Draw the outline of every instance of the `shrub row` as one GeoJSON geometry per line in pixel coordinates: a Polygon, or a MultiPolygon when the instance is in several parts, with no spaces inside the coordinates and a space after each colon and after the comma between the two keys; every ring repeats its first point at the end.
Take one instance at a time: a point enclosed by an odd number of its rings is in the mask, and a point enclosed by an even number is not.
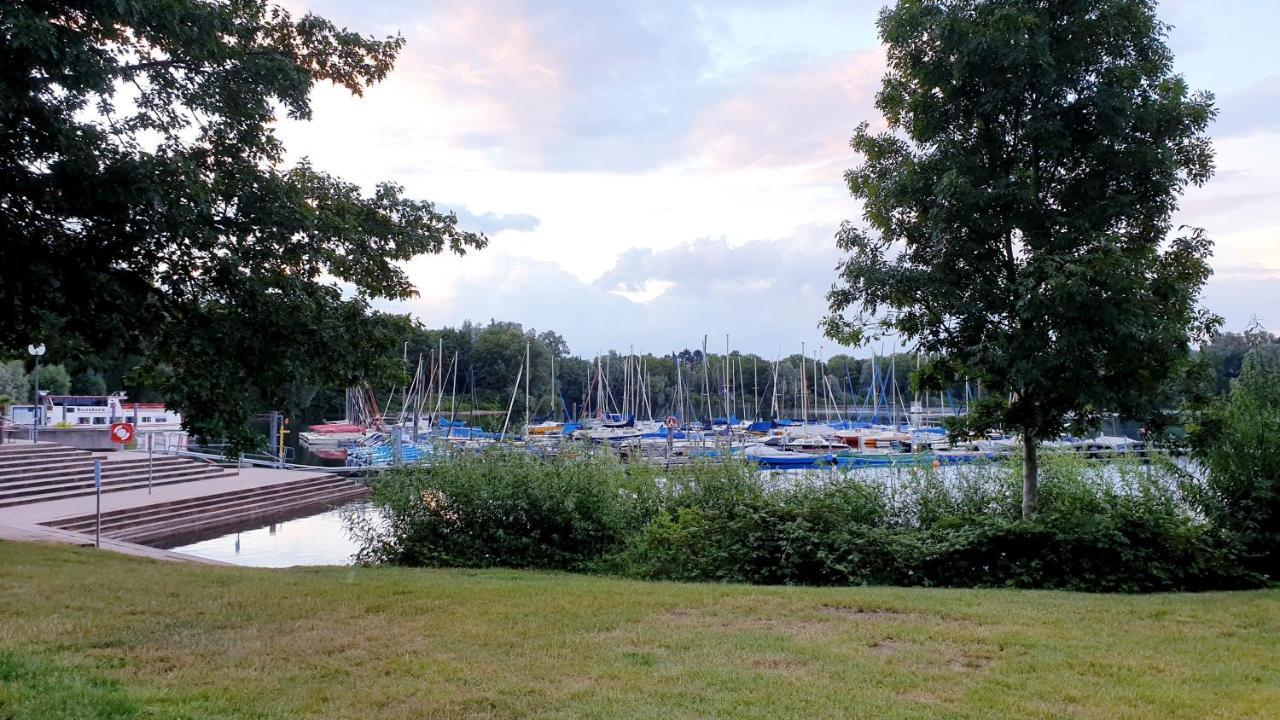
{"type": "Polygon", "coordinates": [[[1069,456],[1044,460],[1040,513],[1030,522],[1018,517],[1018,467],[1008,464],[841,473],[833,470],[800,477],[760,474],[753,466],[734,463],[661,468],[622,465],[609,455],[578,451],[547,459],[497,448],[478,455],[465,454],[434,466],[386,472],[375,484],[374,500],[382,515],[353,523],[364,562],[457,567],[502,566],[600,572],[651,579],[821,585],[894,584],[898,585],[1045,588],[1127,592],[1255,587],[1267,580],[1243,567],[1231,543],[1189,508],[1177,468],[1161,463],[1089,463],[1069,456]]]}

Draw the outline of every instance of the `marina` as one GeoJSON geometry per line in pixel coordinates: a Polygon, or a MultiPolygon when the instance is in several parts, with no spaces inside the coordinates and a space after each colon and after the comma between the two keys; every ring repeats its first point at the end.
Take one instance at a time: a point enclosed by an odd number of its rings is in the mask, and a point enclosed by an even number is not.
{"type": "MultiPolygon", "coordinates": [[[[902,394],[895,361],[885,367],[873,356],[868,384],[858,388],[847,374],[838,392],[820,354],[800,355],[800,373],[789,384],[781,374],[782,362],[761,363],[731,351],[727,337],[725,354],[687,363],[674,353],[669,359],[674,371],[658,377],[649,371],[656,358],[631,354],[620,358],[620,374],[612,356],[593,358],[575,404],[565,402],[566,388],[557,381],[554,358],[550,365],[550,392],[540,399],[531,395],[529,347],[513,381],[505,414],[490,417],[493,428],[476,426],[476,417],[458,409],[458,352],[447,352],[444,343],[417,358],[412,380],[381,395],[368,387],[347,389],[344,418],[310,425],[298,434],[298,449],[352,468],[375,468],[445,461],[449,453],[505,444],[535,453],[556,453],[585,446],[607,448],[629,462],[677,463],[741,459],[769,468],[796,468],[824,466],[875,467],[925,464],[936,466],[1002,458],[1021,451],[1021,438],[994,430],[976,436],[959,429],[972,401],[983,395],[967,383],[953,391],[919,394],[909,401],[902,394]]],[[[1060,436],[1044,445],[1094,458],[1147,453],[1146,443],[1123,435],[1101,433],[1088,437],[1060,436]]]]}

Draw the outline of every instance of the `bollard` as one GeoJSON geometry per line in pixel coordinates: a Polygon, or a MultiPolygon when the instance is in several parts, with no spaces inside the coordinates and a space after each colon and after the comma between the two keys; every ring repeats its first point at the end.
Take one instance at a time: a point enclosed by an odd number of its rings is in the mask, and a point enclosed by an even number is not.
{"type": "Polygon", "coordinates": [[[153,458],[154,434],[150,433],[147,436],[148,466],[148,494],[152,495],[153,475],[153,458]]]}
{"type": "Polygon", "coordinates": [[[100,548],[101,524],[101,464],[101,459],[94,459],[94,478],[96,501],[95,524],[95,548],[100,548]]]}

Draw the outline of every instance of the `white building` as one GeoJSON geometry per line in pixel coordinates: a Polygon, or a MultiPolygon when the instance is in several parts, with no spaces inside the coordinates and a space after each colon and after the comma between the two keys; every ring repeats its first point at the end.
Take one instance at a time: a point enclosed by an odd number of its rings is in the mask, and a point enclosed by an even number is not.
{"type": "MultiPolygon", "coordinates": [[[[127,422],[135,424],[135,433],[176,430],[181,428],[181,418],[178,413],[167,409],[163,403],[130,403],[122,393],[109,396],[64,395],[47,395],[42,398],[42,408],[39,416],[41,428],[100,426],[104,428],[114,422],[127,422]]],[[[9,420],[19,425],[30,426],[36,416],[35,405],[14,405],[9,407],[9,420]]]]}

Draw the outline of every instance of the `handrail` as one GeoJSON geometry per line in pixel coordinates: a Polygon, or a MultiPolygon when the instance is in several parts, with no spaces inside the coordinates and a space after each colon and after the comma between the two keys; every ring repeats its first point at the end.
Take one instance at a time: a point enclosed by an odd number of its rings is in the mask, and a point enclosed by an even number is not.
{"type": "MultiPolygon", "coordinates": [[[[314,471],[338,474],[349,473],[358,474],[381,468],[334,466],[319,466],[294,463],[282,463],[274,458],[262,459],[240,454],[236,460],[237,467],[252,466],[301,471],[314,471]]],[[[156,448],[156,453],[177,457],[183,457],[213,461],[230,463],[231,459],[220,453],[201,452],[192,450],[173,447],[156,448]]]]}

